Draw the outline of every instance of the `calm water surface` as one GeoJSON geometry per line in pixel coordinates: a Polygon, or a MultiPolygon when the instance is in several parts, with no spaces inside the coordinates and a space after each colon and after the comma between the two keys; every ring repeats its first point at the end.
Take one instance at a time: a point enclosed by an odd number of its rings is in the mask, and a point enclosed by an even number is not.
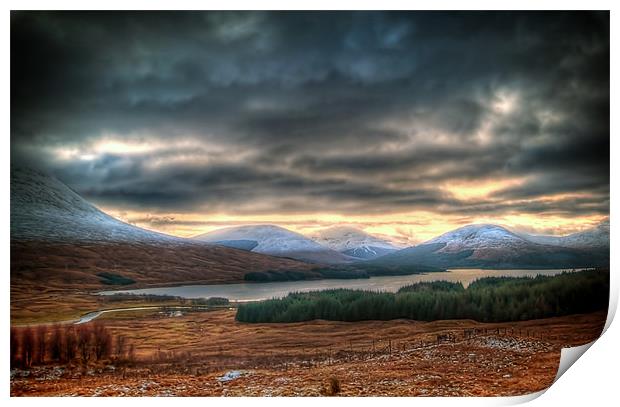
{"type": "Polygon", "coordinates": [[[98,294],[109,295],[121,293],[167,295],[177,296],[187,298],[198,298],[221,297],[227,298],[231,301],[253,301],[283,297],[292,292],[303,292],[338,288],[359,289],[377,291],[395,292],[401,287],[422,281],[442,281],[461,282],[465,287],[477,279],[484,277],[510,276],[515,277],[533,277],[537,275],[555,275],[565,271],[574,271],[565,269],[543,270],[495,270],[473,269],[455,269],[445,272],[400,276],[392,276],[372,277],[368,279],[331,279],[308,281],[260,283],[227,284],[213,285],[194,285],[126,290],[103,291],[98,294]]]}

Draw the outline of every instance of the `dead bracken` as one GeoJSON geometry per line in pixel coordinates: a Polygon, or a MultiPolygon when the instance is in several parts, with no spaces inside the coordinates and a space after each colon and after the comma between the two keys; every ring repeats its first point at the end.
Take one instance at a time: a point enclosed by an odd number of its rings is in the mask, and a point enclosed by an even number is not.
{"type": "Polygon", "coordinates": [[[85,396],[315,396],[325,395],[352,396],[384,395],[401,396],[463,396],[520,395],[542,390],[552,383],[558,367],[561,347],[586,343],[598,337],[605,322],[604,312],[506,324],[482,324],[471,321],[438,321],[427,323],[401,320],[389,321],[369,321],[354,324],[324,321],[287,324],[242,324],[234,321],[234,311],[222,310],[154,321],[152,317],[111,319],[108,324],[113,332],[125,335],[129,344],[138,341],[135,364],[121,366],[95,366],[85,369],[78,365],[60,368],[50,365],[11,371],[11,395],[50,396],[80,395],[85,396]],[[452,332],[456,335],[468,329],[486,329],[485,333],[471,339],[437,343],[437,335],[452,332]],[[510,336],[512,327],[523,336],[510,336]]]}

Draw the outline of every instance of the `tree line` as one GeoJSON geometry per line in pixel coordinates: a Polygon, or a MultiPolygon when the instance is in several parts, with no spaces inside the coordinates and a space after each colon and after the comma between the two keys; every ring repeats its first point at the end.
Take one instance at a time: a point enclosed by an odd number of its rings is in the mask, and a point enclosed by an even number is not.
{"type": "Polygon", "coordinates": [[[277,270],[257,271],[249,272],[244,275],[244,280],[255,282],[301,281],[305,280],[326,279],[354,279],[369,278],[375,276],[389,276],[418,274],[432,272],[443,272],[445,269],[427,266],[417,265],[377,264],[359,262],[354,264],[344,265],[334,265],[327,267],[316,267],[308,271],[277,270]]]}
{"type": "Polygon", "coordinates": [[[105,325],[99,322],[77,325],[43,325],[20,327],[11,327],[10,334],[10,360],[12,368],[29,368],[34,365],[40,365],[48,363],[58,363],[62,364],[79,363],[86,364],[94,362],[113,360],[117,361],[133,361],[135,352],[134,346],[127,344],[124,337],[120,335],[113,336],[105,325]]]}
{"type": "Polygon", "coordinates": [[[113,294],[101,296],[100,300],[106,302],[136,302],[159,303],[168,302],[177,303],[181,305],[196,306],[224,306],[229,304],[229,299],[221,297],[197,298],[186,298],[177,296],[162,294],[145,294],[123,293],[116,293],[113,294]]]}
{"type": "Polygon", "coordinates": [[[607,309],[609,298],[609,270],[591,270],[547,276],[515,278],[511,277],[489,277],[476,280],[465,289],[462,284],[440,281],[419,283],[404,287],[396,293],[343,289],[335,289],[303,293],[293,293],[283,298],[243,304],[238,307],[236,319],[242,322],[297,322],[318,319],[343,321],[386,320],[402,318],[425,321],[448,319],[471,319],[483,322],[501,322],[525,320],[589,312],[607,309]]]}

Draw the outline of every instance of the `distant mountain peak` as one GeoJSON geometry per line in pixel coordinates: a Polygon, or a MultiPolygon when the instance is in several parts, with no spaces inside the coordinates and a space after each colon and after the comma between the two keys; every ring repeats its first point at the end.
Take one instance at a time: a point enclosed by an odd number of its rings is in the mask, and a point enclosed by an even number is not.
{"type": "Polygon", "coordinates": [[[395,245],[389,241],[372,235],[360,229],[350,226],[334,226],[317,231],[310,236],[318,242],[335,250],[341,251],[355,248],[361,246],[369,246],[380,247],[388,249],[398,249],[395,245]]]}
{"type": "Polygon", "coordinates": [[[229,240],[252,240],[258,243],[254,250],[255,251],[274,254],[296,250],[313,251],[320,251],[325,249],[323,246],[300,234],[278,226],[269,224],[259,224],[257,225],[248,225],[229,227],[219,229],[199,235],[194,237],[194,239],[211,242],[215,242],[229,240]]]}
{"type": "Polygon", "coordinates": [[[349,257],[320,244],[305,236],[276,225],[268,224],[258,224],[229,227],[216,230],[193,237],[197,240],[226,245],[226,242],[243,240],[256,241],[256,246],[251,250],[258,253],[297,258],[303,260],[330,263],[339,263],[351,261],[349,257]]]}
{"type": "Polygon", "coordinates": [[[505,268],[542,268],[589,267],[609,264],[609,229],[604,222],[595,228],[565,237],[545,236],[538,236],[516,233],[502,226],[491,224],[472,224],[447,232],[424,243],[398,251],[375,260],[379,264],[422,265],[438,267],[505,268]]]}
{"type": "Polygon", "coordinates": [[[514,233],[502,226],[491,224],[472,224],[450,231],[428,241],[423,244],[429,244],[442,243],[446,245],[443,251],[449,251],[495,247],[510,245],[522,245],[527,243],[523,238],[514,233]]]}
{"type": "Polygon", "coordinates": [[[332,249],[343,253],[347,255],[361,259],[373,259],[398,250],[399,248],[389,241],[370,234],[360,229],[354,227],[341,225],[343,226],[335,226],[320,230],[310,235],[314,240],[332,249]]]}
{"type": "Polygon", "coordinates": [[[610,228],[609,217],[592,228],[564,236],[542,235],[524,233],[520,233],[522,237],[534,243],[573,248],[598,249],[608,249],[610,245],[610,228]]]}

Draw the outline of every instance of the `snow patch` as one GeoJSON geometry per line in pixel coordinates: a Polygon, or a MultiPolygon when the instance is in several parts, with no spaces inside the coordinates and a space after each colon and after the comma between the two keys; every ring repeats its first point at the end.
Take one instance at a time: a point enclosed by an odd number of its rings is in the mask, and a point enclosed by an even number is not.
{"type": "Polygon", "coordinates": [[[535,243],[558,246],[572,248],[609,248],[610,244],[610,227],[609,220],[607,220],[602,222],[594,228],[580,232],[564,236],[538,235],[529,234],[525,233],[521,233],[521,236],[530,241],[535,243]]]}
{"type": "Polygon", "coordinates": [[[243,240],[250,241],[254,241],[258,244],[251,251],[265,254],[280,255],[290,252],[318,252],[327,250],[329,249],[312,240],[298,233],[273,225],[246,225],[248,226],[230,227],[217,230],[194,237],[194,239],[214,243],[224,241],[238,241],[243,240]]]}
{"type": "Polygon", "coordinates": [[[496,225],[482,224],[473,224],[446,233],[424,243],[425,244],[434,244],[441,243],[446,245],[439,251],[446,252],[457,252],[466,250],[522,248],[531,244],[523,238],[505,228],[496,225]]]}
{"type": "Polygon", "coordinates": [[[11,239],[28,240],[132,242],[140,241],[172,243],[187,242],[188,240],[147,230],[125,223],[106,214],[88,202],[65,184],[55,178],[32,169],[24,168],[11,168],[11,239]]]}
{"type": "Polygon", "coordinates": [[[376,237],[361,230],[356,228],[345,226],[335,226],[319,231],[311,236],[314,240],[334,250],[341,251],[345,251],[351,249],[365,248],[370,251],[376,250],[372,248],[378,248],[396,250],[400,248],[387,240],[376,237]]]}
{"type": "Polygon", "coordinates": [[[228,372],[224,375],[216,379],[221,382],[226,382],[234,380],[239,378],[247,374],[247,372],[236,370],[235,370],[228,372]]]}

